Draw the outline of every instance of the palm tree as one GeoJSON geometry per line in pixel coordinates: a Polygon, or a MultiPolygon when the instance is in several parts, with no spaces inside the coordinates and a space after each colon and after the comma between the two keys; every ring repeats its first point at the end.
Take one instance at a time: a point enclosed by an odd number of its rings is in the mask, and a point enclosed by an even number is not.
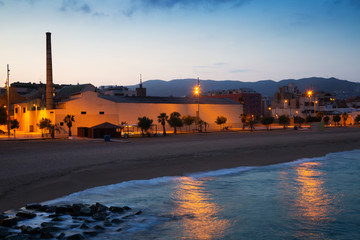
{"type": "Polygon", "coordinates": [[[189,133],[190,131],[190,126],[194,123],[196,118],[190,115],[184,115],[182,118],[182,120],[185,126],[186,124],[188,127],[189,133]]]}
{"type": "Polygon", "coordinates": [[[166,113],[160,113],[160,115],[156,118],[158,118],[158,122],[162,125],[163,129],[163,135],[166,136],[166,130],[165,126],[167,119],[168,121],[168,115],[167,117],[166,113]]]}
{"type": "Polygon", "coordinates": [[[15,137],[15,132],[18,127],[19,129],[19,121],[18,123],[17,119],[13,119],[15,120],[11,120],[10,124],[10,128],[13,129],[14,129],[14,139],[15,137]]]}
{"type": "Polygon", "coordinates": [[[240,116],[242,124],[242,130],[244,130],[245,129],[246,119],[247,116],[246,113],[242,113],[240,116]]]}
{"type": "Polygon", "coordinates": [[[144,131],[147,131],[151,126],[153,122],[153,120],[148,118],[149,117],[147,117],[145,116],[141,118],[140,116],[138,119],[138,127],[142,128],[141,129],[142,134],[144,137],[144,131]]]}
{"type": "Polygon", "coordinates": [[[339,123],[341,119],[340,115],[336,114],[338,115],[334,115],[333,118],[333,120],[335,124],[335,128],[336,127],[338,123],[339,123]]]}
{"type": "Polygon", "coordinates": [[[74,115],[69,115],[69,114],[65,116],[64,121],[69,129],[69,136],[73,135],[71,133],[71,131],[72,123],[75,122],[74,117],[74,115]]]}
{"type": "Polygon", "coordinates": [[[204,126],[204,131],[206,132],[207,131],[207,127],[209,127],[209,124],[206,122],[200,119],[199,120],[200,131],[202,132],[202,126],[204,126]]]}
{"type": "Polygon", "coordinates": [[[344,126],[346,126],[346,120],[348,119],[349,115],[345,112],[341,114],[341,118],[342,116],[344,126]]]}
{"type": "Polygon", "coordinates": [[[120,137],[121,137],[123,129],[124,129],[127,124],[127,122],[126,121],[122,121],[119,127],[120,131],[120,137]]]}
{"type": "Polygon", "coordinates": [[[167,121],[170,126],[174,128],[174,134],[178,133],[177,132],[177,127],[181,127],[183,126],[183,122],[181,118],[180,119],[181,114],[177,112],[174,112],[170,114],[170,118],[167,121]]]}

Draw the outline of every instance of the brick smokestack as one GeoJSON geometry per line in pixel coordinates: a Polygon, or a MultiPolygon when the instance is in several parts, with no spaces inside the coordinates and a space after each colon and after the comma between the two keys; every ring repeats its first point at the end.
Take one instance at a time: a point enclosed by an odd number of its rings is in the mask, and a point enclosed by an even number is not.
{"type": "Polygon", "coordinates": [[[53,109],[53,83],[52,66],[52,62],[51,43],[51,34],[52,33],[48,32],[46,34],[46,108],[47,110],[52,109],[53,109]]]}

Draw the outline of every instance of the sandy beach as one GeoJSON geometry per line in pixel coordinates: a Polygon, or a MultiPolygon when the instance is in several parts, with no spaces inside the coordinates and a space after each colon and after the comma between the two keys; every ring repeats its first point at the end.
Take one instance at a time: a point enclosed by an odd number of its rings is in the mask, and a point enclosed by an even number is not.
{"type": "Polygon", "coordinates": [[[89,140],[74,140],[64,139],[20,141],[0,141],[0,211],[23,207],[26,203],[46,201],[92,187],[111,184],[137,179],[148,179],[156,177],[180,175],[188,173],[205,171],[242,166],[259,166],[291,161],[301,158],[324,156],[328,153],[351,150],[360,149],[360,128],[350,127],[326,129],[322,132],[283,130],[248,132],[226,132],[145,138],[131,138],[126,142],[109,142],[89,140]]]}

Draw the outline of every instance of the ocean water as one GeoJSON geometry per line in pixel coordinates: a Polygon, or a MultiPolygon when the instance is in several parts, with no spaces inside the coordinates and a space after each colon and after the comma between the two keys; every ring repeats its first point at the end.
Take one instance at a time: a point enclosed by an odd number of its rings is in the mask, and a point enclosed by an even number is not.
{"type": "Polygon", "coordinates": [[[121,225],[122,231],[118,232],[114,229],[105,232],[93,239],[360,239],[360,150],[330,154],[320,158],[302,159],[293,162],[262,167],[242,167],[188,175],[183,177],[165,177],[148,180],[132,181],[90,189],[48,202],[49,204],[72,203],[76,202],[91,203],[99,202],[106,205],[129,206],[136,210],[143,210],[141,214],[121,225]]]}

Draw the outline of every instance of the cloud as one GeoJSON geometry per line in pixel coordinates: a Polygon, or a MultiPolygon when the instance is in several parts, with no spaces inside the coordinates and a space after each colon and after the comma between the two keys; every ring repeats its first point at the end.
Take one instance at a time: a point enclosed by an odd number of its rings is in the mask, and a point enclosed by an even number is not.
{"type": "Polygon", "coordinates": [[[123,11],[124,15],[131,16],[136,12],[141,10],[144,11],[159,10],[182,9],[199,9],[207,11],[212,11],[222,7],[238,8],[253,0],[131,0],[129,4],[128,8],[123,11]]]}
{"type": "Polygon", "coordinates": [[[78,0],[63,0],[60,9],[61,11],[66,12],[70,11],[79,12],[86,14],[87,14],[91,13],[91,9],[89,5],[78,0]]]}

